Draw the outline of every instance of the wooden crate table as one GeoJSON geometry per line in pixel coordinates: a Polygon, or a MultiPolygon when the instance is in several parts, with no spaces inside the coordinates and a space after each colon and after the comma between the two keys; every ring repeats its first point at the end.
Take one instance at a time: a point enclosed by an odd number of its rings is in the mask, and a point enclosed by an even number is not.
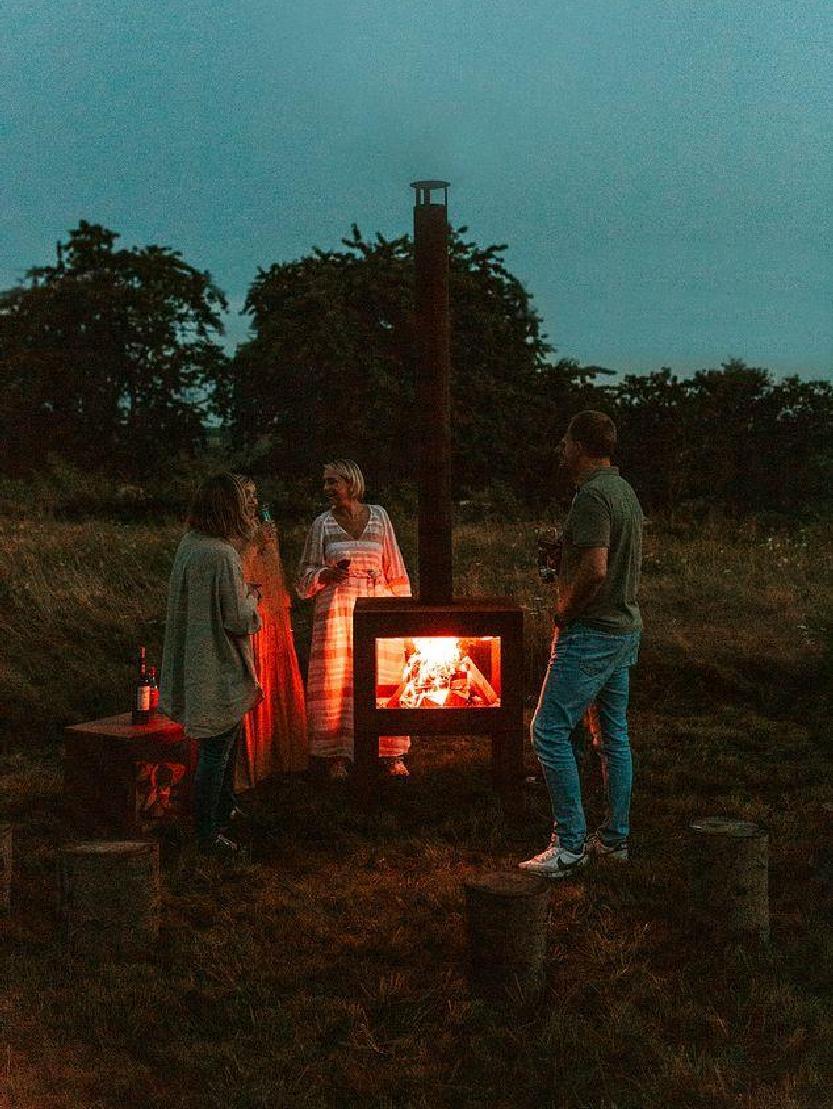
{"type": "Polygon", "coordinates": [[[171,822],[190,814],[193,778],[197,755],[196,743],[185,736],[182,726],[157,713],[153,721],[145,725],[132,725],[130,712],[69,726],[65,730],[64,773],[65,798],[69,812],[80,827],[99,832],[115,830],[134,835],[149,831],[161,823],[171,822]]]}

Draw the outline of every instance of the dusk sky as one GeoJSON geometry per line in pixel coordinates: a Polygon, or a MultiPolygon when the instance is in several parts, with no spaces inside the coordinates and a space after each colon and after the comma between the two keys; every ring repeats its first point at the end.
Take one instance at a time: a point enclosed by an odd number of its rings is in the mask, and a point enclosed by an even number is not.
{"type": "Polygon", "coordinates": [[[301,0],[143,0],[5,0],[3,14],[0,138],[3,150],[0,283],[13,286],[29,266],[54,260],[54,243],[82,218],[121,232],[123,246],[164,243],[211,273],[231,299],[228,333],[232,344],[246,335],[246,321],[236,315],[258,267],[334,246],[356,221],[365,233],[394,236],[411,230],[412,178],[450,179],[449,218],[479,243],[508,242],[507,263],[529,290],[558,354],[632,373],[670,365],[681,372],[718,365],[731,356],[807,378],[832,378],[833,4],[828,0],[432,0],[301,0]]]}

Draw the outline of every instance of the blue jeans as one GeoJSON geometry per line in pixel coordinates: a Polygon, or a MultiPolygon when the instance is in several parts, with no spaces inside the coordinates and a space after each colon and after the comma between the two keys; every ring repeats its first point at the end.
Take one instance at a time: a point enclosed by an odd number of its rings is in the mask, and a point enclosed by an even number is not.
{"type": "Polygon", "coordinates": [[[606,818],[601,830],[602,840],[611,845],[628,837],[632,776],[632,763],[626,716],[629,696],[629,670],[637,661],[640,633],[610,634],[576,624],[567,628],[554,640],[551,658],[531,727],[532,746],[541,763],[550,797],[556,830],[561,846],[574,853],[582,852],[586,833],[576,752],[571,741],[571,733],[593,701],[597,705],[602,738],[600,752],[607,807],[606,818]]]}
{"type": "Polygon", "coordinates": [[[234,760],[232,756],[240,730],[241,721],[230,729],[216,736],[200,740],[197,765],[194,780],[194,806],[198,843],[203,848],[212,844],[220,827],[227,821],[234,805],[233,781],[234,769],[234,760]]]}

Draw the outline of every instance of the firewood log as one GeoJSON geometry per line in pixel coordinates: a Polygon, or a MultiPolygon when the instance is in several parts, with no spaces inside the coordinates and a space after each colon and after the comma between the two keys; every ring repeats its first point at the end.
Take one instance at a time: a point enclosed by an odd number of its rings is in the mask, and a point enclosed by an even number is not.
{"type": "Polygon", "coordinates": [[[407,684],[407,679],[402,681],[395,691],[391,696],[386,703],[386,708],[396,708],[400,707],[400,698],[407,684]]]}
{"type": "Polygon", "coordinates": [[[464,667],[470,676],[472,686],[483,698],[487,705],[494,705],[498,700],[498,696],[494,689],[470,657],[466,656],[463,660],[461,665],[464,667]]]}

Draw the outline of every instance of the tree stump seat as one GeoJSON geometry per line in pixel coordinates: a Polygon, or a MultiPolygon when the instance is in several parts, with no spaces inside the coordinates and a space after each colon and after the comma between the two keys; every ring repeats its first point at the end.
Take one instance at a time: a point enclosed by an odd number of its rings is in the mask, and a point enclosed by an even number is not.
{"type": "Polygon", "coordinates": [[[539,995],[544,983],[544,960],[546,948],[546,924],[550,887],[546,879],[518,871],[484,873],[465,882],[468,933],[469,979],[472,994],[491,1000],[510,1000],[514,997],[532,1001],[539,995]]]}
{"type": "Polygon", "coordinates": [[[66,807],[76,826],[89,834],[114,834],[138,837],[161,823],[175,821],[191,813],[193,777],[197,758],[197,743],[187,738],[181,725],[158,713],[148,725],[132,725],[130,712],[70,726],[65,729],[64,762],[64,786],[66,807]]]}
{"type": "Polygon", "coordinates": [[[99,840],[66,845],[59,851],[59,915],[62,937],[70,952],[90,957],[141,959],[151,954],[159,933],[161,897],[158,844],[150,841],[111,841],[99,840]]]}
{"type": "Polygon", "coordinates": [[[724,932],[731,936],[746,936],[765,941],[769,938],[768,833],[756,824],[724,817],[707,817],[692,822],[689,826],[695,840],[692,856],[695,912],[702,916],[704,925],[717,933],[724,932]]]}

